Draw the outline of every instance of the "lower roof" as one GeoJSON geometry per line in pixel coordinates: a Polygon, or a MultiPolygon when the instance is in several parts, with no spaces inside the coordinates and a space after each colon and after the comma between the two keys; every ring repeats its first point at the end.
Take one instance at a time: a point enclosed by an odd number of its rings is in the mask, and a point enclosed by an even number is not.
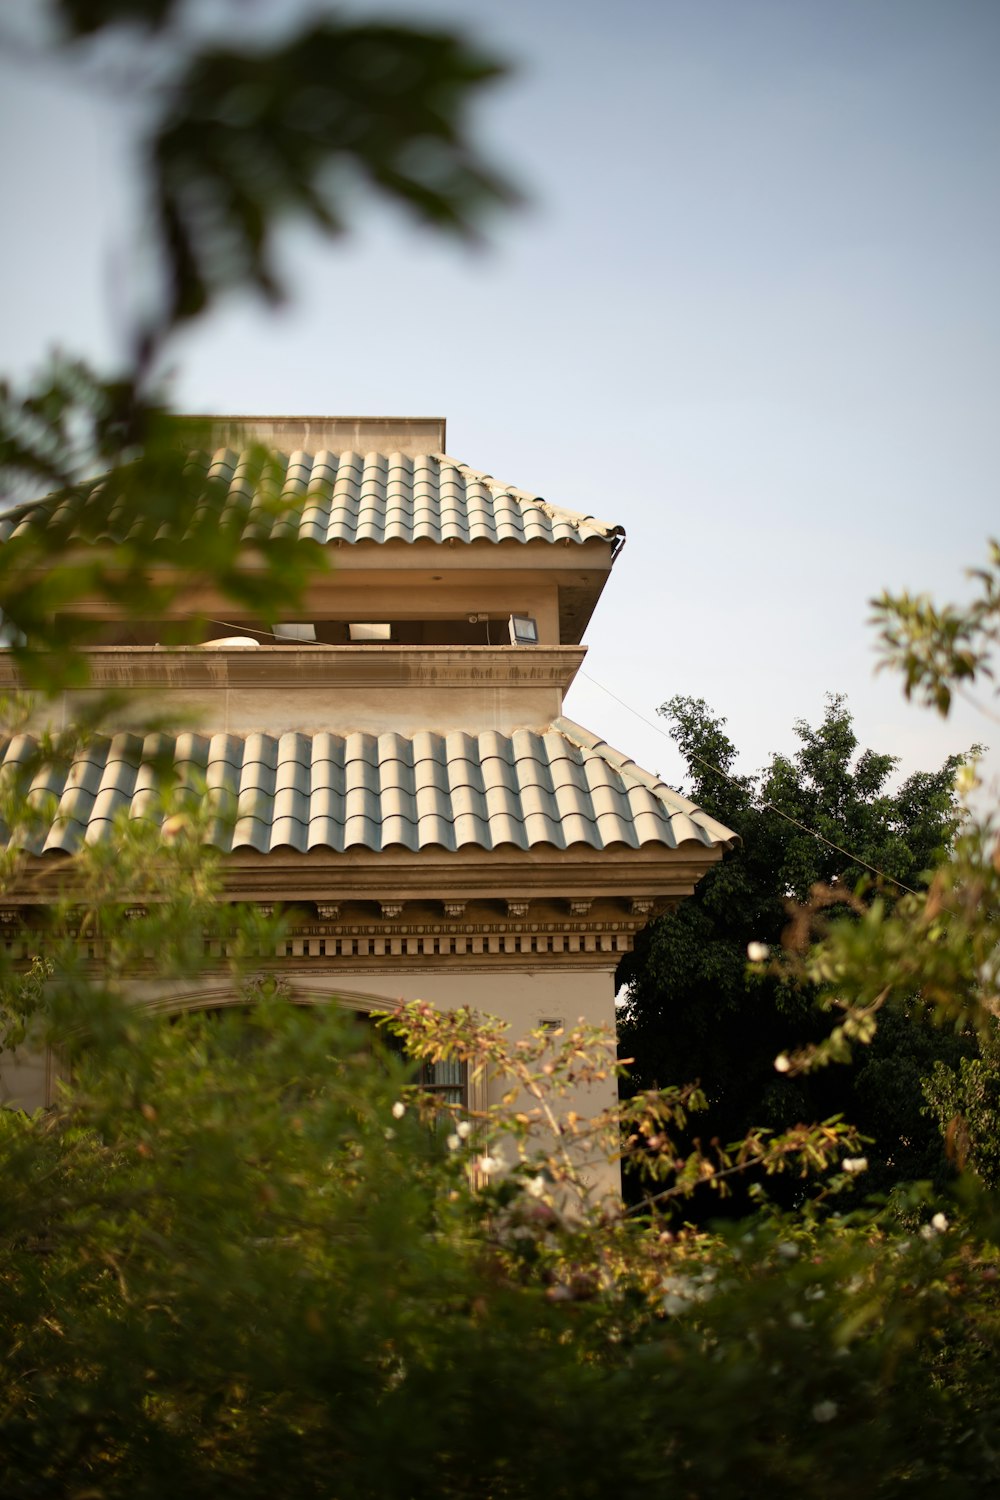
{"type": "Polygon", "coordinates": [[[44,814],[37,825],[14,840],[30,854],[72,854],[84,844],[108,838],[118,817],[164,820],[162,792],[171,764],[182,796],[212,799],[218,810],[208,841],[224,853],[327,850],[336,852],[405,850],[592,849],[699,846],[715,850],[734,845],[738,837],[668,786],[567,718],[558,718],[543,730],[396,733],[166,734],[97,736],[63,763],[41,761],[38,740],[21,734],[3,743],[0,762],[7,777],[22,769],[32,803],[44,814]]]}

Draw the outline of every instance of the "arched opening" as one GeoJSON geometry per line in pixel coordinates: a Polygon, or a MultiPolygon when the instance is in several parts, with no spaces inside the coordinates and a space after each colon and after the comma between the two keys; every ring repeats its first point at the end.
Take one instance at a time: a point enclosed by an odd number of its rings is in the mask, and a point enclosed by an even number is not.
{"type": "MultiPolygon", "coordinates": [[[[403,1040],[378,1022],[395,1008],[383,998],[359,993],[323,995],[280,980],[280,991],[289,1004],[303,1011],[321,1011],[331,1006],[354,1016],[374,1052],[380,1047],[407,1063],[410,1081],[448,1106],[469,1106],[468,1070],[464,1063],[455,1059],[433,1062],[409,1059],[403,1040]]],[[[253,997],[225,985],[187,995],[161,998],[151,1008],[176,1017],[193,1014],[208,1017],[230,1018],[241,1012],[250,1015],[253,997]]],[[[253,1045],[253,1033],[248,1027],[243,1045],[249,1053],[253,1045]]],[[[239,1045],[237,1030],[229,1027],[229,1045],[239,1045]]]]}

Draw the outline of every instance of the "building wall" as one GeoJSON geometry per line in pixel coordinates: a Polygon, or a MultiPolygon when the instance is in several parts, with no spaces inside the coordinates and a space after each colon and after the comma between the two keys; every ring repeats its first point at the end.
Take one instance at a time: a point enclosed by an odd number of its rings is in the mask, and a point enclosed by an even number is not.
{"type": "MultiPolygon", "coordinates": [[[[292,978],[292,995],[300,1003],[322,1003],[339,998],[353,1009],[390,1009],[401,1001],[425,1000],[444,1011],[466,1006],[508,1022],[513,1040],[546,1022],[559,1021],[570,1027],[579,1020],[614,1028],[614,970],[590,968],[576,972],[560,969],[441,972],[362,974],[342,976],[296,973],[292,978]]],[[[56,1094],[59,1068],[51,1053],[22,1048],[0,1056],[0,1104],[31,1111],[51,1104],[56,1094]]],[[[241,1003],[226,978],[206,976],[198,986],[186,989],[155,980],[140,981],[136,987],[136,1001],[167,1010],[213,1008],[226,1003],[241,1003]]],[[[611,1076],[603,1082],[573,1091],[562,1106],[585,1118],[613,1105],[617,1096],[616,1081],[611,1076]]],[[[620,1192],[619,1168],[611,1165],[592,1174],[598,1196],[620,1192]]],[[[503,1088],[496,1082],[471,1098],[472,1107],[498,1103],[503,1088]]]]}
{"type": "Polygon", "coordinates": [[[55,1097],[57,1069],[49,1049],[34,1049],[26,1045],[0,1054],[0,1107],[19,1109],[30,1113],[51,1103],[55,1097]]]}
{"type": "MultiPolygon", "coordinates": [[[[124,705],[130,722],[141,723],[150,715],[203,733],[320,732],[416,733],[423,729],[509,732],[518,727],[545,727],[560,715],[564,696],[585,656],[584,648],[437,647],[273,647],[205,651],[140,646],[95,649],[90,655],[91,685],[87,690],[66,694],[52,702],[42,701],[27,728],[61,730],[93,713],[109,692],[115,694],[120,723],[124,705]]],[[[16,676],[0,651],[0,690],[17,687],[16,676]]]]}

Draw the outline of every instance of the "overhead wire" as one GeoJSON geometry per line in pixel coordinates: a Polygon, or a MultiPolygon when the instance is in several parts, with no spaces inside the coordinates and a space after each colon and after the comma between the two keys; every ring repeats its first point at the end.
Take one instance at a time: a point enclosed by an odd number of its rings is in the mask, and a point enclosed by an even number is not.
{"type": "Polygon", "coordinates": [[[239,625],[205,616],[190,614],[186,618],[202,620],[205,624],[218,625],[245,634],[266,636],[274,640],[288,639],[279,636],[276,632],[267,630],[262,627],[256,627],[245,625],[239,625]]]}
{"type": "MultiPolygon", "coordinates": [[[[772,812],[822,844],[844,856],[860,867],[895,886],[903,892],[916,896],[920,893],[897,878],[892,876],[797,819],[766,799],[758,798],[759,809],[772,812]]],[[[588,672],[581,669],[580,674],[635,717],[662,737],[671,741],[671,736],[658,724],[640,712],[588,672]]],[[[685,754],[715,774],[734,785],[740,784],[738,779],[693,750],[687,750],[685,754]]]]}

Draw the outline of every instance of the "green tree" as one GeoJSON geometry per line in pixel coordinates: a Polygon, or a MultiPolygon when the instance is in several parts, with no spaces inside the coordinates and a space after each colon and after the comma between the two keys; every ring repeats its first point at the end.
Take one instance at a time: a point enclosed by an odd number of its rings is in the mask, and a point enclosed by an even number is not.
{"type": "Polygon", "coordinates": [[[934,1120],[956,1165],[962,1170],[969,1169],[993,1188],[1000,1187],[1000,1034],[994,1025],[985,1037],[981,1057],[961,1057],[956,1068],[936,1058],[931,1070],[921,1081],[926,1101],[925,1112],[934,1120]]]}
{"type": "Polygon", "coordinates": [[[741,845],[703,879],[693,897],[647,927],[618,973],[628,990],[620,1041],[638,1087],[698,1079],[706,1092],[709,1110],[694,1123],[704,1139],[739,1140],[752,1125],[784,1130],[797,1121],[823,1118],[839,1110],[874,1141],[868,1152],[871,1188],[887,1188],[902,1178],[941,1178],[948,1170],[939,1133],[925,1114],[921,1080],[938,1058],[950,1062],[975,1051],[975,1040],[929,1027],[916,1000],[884,1021],[874,1041],[849,1068],[789,1077],[774,1070],[777,1056],[822,1033],[827,1023],[814,1010],[816,994],[779,972],[748,970],[748,945],[760,944],[777,953],[791,921],[791,907],[822,885],[831,899],[876,880],[889,903],[906,888],[923,888],[927,872],[953,841],[959,810],[953,783],[962,757],[951,756],[938,771],[915,773],[894,791],[889,782],[896,764],[893,756],[859,748],[849,709],[841,697],[830,697],[820,726],[796,723],[800,749],[791,757],[777,754],[759,775],[735,774],[736,747],[703,701],[677,698],[662,707],[689,769],[688,795],[741,836],[741,845]]]}

